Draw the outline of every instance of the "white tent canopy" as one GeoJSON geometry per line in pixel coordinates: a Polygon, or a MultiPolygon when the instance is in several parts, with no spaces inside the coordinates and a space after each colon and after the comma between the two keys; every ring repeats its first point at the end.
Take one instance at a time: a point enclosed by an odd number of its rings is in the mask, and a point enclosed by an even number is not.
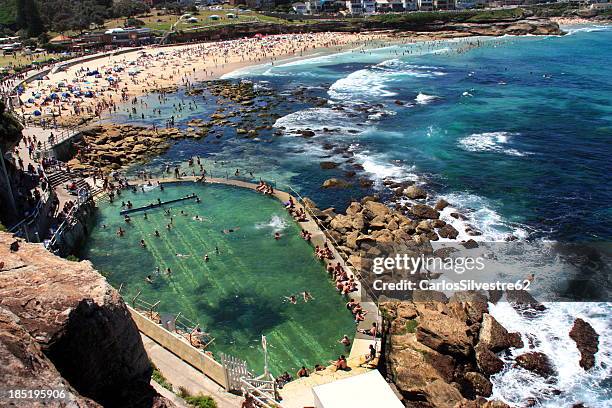
{"type": "Polygon", "coordinates": [[[404,406],[381,375],[378,370],[373,370],[369,372],[326,384],[317,386],[312,389],[316,408],[370,408],[374,407],[395,408],[404,408],[404,406]]]}

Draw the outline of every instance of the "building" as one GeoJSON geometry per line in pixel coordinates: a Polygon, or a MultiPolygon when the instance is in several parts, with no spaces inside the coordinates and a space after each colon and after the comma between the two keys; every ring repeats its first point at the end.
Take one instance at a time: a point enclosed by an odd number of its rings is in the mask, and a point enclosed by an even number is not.
{"type": "Polygon", "coordinates": [[[476,6],[476,1],[474,0],[455,0],[455,9],[459,10],[463,10],[475,8],[476,6]]]}
{"type": "Polygon", "coordinates": [[[404,11],[404,6],[402,0],[375,0],[375,8],[376,12],[400,12],[404,11]]]}
{"type": "Polygon", "coordinates": [[[402,5],[405,11],[414,11],[418,10],[418,1],[416,0],[402,0],[402,5]]]}
{"type": "Polygon", "coordinates": [[[346,7],[350,14],[356,15],[371,14],[376,11],[376,0],[346,0],[346,7]]]}
{"type": "Polygon", "coordinates": [[[308,12],[308,10],[305,3],[297,2],[295,3],[293,3],[292,6],[293,10],[298,14],[307,14],[308,12]]]}
{"type": "Polygon", "coordinates": [[[421,11],[433,11],[433,0],[417,0],[418,10],[421,11]]]}
{"type": "Polygon", "coordinates": [[[110,38],[110,43],[119,47],[126,46],[134,46],[153,43],[154,39],[152,30],[148,28],[114,28],[106,31],[104,34],[108,37],[107,42],[110,38]]]}
{"type": "Polygon", "coordinates": [[[433,8],[436,10],[453,10],[455,7],[455,0],[433,0],[433,8]]]}

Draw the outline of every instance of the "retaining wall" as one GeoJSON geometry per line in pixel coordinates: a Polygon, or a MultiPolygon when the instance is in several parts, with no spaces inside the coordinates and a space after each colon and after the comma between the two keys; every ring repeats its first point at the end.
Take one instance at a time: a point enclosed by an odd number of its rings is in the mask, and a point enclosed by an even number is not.
{"type": "Polygon", "coordinates": [[[161,326],[144,316],[128,305],[132,317],[140,332],[141,332],[189,364],[203,373],[217,383],[226,389],[227,381],[224,368],[221,364],[189,344],[177,334],[168,331],[161,326]]]}

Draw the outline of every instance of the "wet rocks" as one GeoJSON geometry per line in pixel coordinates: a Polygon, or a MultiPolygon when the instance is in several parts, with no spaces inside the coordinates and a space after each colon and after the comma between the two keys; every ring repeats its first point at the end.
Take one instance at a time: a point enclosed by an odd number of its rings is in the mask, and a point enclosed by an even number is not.
{"type": "Polygon", "coordinates": [[[338,163],[333,162],[329,161],[324,161],[319,164],[321,169],[328,170],[333,169],[338,167],[338,163]]]}
{"type": "Polygon", "coordinates": [[[482,373],[488,376],[493,375],[499,372],[503,369],[504,365],[503,361],[494,353],[485,346],[479,343],[474,349],[476,362],[479,369],[482,373]]]}
{"type": "Polygon", "coordinates": [[[322,185],[323,188],[345,188],[349,186],[349,183],[343,180],[336,178],[332,178],[324,181],[322,185]]]}
{"type": "Polygon", "coordinates": [[[414,204],[409,210],[411,214],[418,218],[425,219],[438,219],[440,215],[438,211],[431,207],[427,205],[423,204],[414,204]]]}
{"type": "Polygon", "coordinates": [[[468,329],[467,325],[463,322],[438,312],[424,310],[421,314],[418,327],[416,333],[417,340],[421,343],[441,353],[465,358],[469,356],[472,345],[472,339],[467,335],[468,329]]]}
{"type": "Polygon", "coordinates": [[[580,351],[581,357],[579,364],[583,369],[588,370],[594,366],[595,362],[595,355],[598,351],[598,342],[599,336],[598,334],[589,323],[578,317],[574,322],[569,334],[570,338],[575,342],[578,349],[580,351]]]}
{"type": "Polygon", "coordinates": [[[529,352],[518,356],[515,360],[516,365],[521,367],[527,370],[535,373],[545,378],[547,378],[555,374],[555,371],[551,362],[549,358],[544,353],[538,352],[529,352]]]}
{"type": "Polygon", "coordinates": [[[459,234],[459,230],[458,232],[452,225],[448,224],[447,224],[438,230],[438,233],[441,238],[456,239],[459,234]]]}
{"type": "Polygon", "coordinates": [[[519,333],[510,333],[500,324],[497,321],[494,317],[488,314],[484,314],[479,336],[479,342],[494,352],[502,351],[511,347],[522,348],[524,345],[519,333]]]}
{"type": "Polygon", "coordinates": [[[450,205],[447,201],[443,199],[439,199],[436,203],[434,207],[435,210],[440,211],[441,211],[450,205]]]}
{"type": "Polygon", "coordinates": [[[423,199],[427,198],[427,194],[426,191],[421,188],[416,186],[417,185],[413,185],[408,187],[404,190],[404,195],[411,199],[423,199]]]}

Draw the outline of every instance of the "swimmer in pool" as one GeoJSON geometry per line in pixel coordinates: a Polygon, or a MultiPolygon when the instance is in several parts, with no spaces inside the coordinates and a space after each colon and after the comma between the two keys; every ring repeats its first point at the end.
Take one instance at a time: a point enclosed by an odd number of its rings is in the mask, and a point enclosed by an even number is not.
{"type": "Polygon", "coordinates": [[[145,279],[147,283],[152,284],[153,282],[153,278],[150,276],[152,275],[148,275],[145,279]]]}
{"type": "Polygon", "coordinates": [[[166,274],[170,275],[172,273],[170,268],[168,268],[170,267],[166,268],[166,274]]]}
{"type": "Polygon", "coordinates": [[[167,224],[166,228],[169,230],[173,229],[172,228],[171,224],[167,224]]]}
{"type": "Polygon", "coordinates": [[[288,296],[290,297],[285,296],[284,298],[288,300],[291,304],[297,304],[297,300],[296,296],[292,295],[288,296]]]}
{"type": "Polygon", "coordinates": [[[282,235],[278,232],[275,232],[274,237],[275,240],[280,240],[281,236],[282,235]]]}
{"type": "Polygon", "coordinates": [[[204,261],[208,262],[209,260],[209,255],[207,254],[205,254],[204,259],[204,261]]]}
{"type": "Polygon", "coordinates": [[[304,291],[303,293],[302,291],[302,297],[303,295],[304,302],[308,302],[310,300],[314,300],[314,298],[308,291],[304,291]]]}
{"type": "Polygon", "coordinates": [[[148,220],[148,216],[146,212],[144,212],[144,219],[147,220],[148,220]]]}
{"type": "Polygon", "coordinates": [[[154,236],[156,237],[160,237],[160,234],[158,230],[156,229],[154,232],[154,236]]]}
{"type": "Polygon", "coordinates": [[[146,248],[146,244],[144,240],[145,239],[141,239],[140,241],[140,245],[142,248],[146,248]]]}
{"type": "Polygon", "coordinates": [[[117,236],[122,237],[123,237],[125,233],[124,231],[120,226],[119,229],[117,231],[117,236]]]}

